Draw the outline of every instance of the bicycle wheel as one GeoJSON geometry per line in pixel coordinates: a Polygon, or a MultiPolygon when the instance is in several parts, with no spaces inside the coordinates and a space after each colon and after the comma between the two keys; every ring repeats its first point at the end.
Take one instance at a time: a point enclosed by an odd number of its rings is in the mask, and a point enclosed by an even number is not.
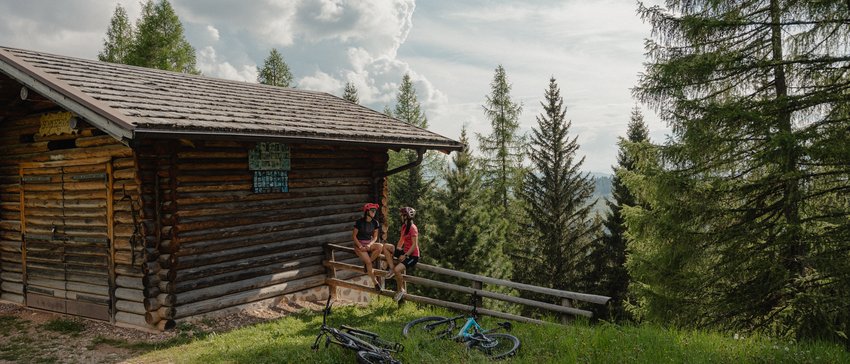
{"type": "Polygon", "coordinates": [[[370,351],[357,351],[357,362],[361,364],[401,364],[401,362],[393,358],[389,355],[385,353],[376,352],[370,351]]]}
{"type": "Polygon", "coordinates": [[[416,339],[417,338],[444,338],[453,334],[453,331],[455,327],[455,322],[444,317],[430,316],[417,319],[407,323],[403,329],[403,336],[416,339]]]}
{"type": "Polygon", "coordinates": [[[475,339],[469,342],[468,343],[470,347],[478,350],[492,359],[502,359],[514,355],[520,346],[520,340],[513,335],[501,333],[493,333],[491,334],[482,335],[483,339],[475,339]]]}

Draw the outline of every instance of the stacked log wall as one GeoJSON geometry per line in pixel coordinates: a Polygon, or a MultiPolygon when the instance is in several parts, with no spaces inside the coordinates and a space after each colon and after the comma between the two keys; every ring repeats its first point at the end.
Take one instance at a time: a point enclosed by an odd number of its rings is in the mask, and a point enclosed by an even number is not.
{"type": "Polygon", "coordinates": [[[173,161],[176,141],[140,141],[134,148],[134,158],[137,170],[136,177],[138,199],[136,208],[137,237],[134,251],[136,255],[132,265],[121,265],[117,267],[123,278],[118,298],[116,319],[124,324],[162,330],[174,327],[174,320],[156,313],[167,311],[173,305],[160,287],[168,284],[168,267],[160,262],[167,258],[174,247],[171,243],[174,217],[173,161]]]}
{"type": "MultiPolygon", "coordinates": [[[[25,249],[22,237],[21,207],[22,203],[20,169],[22,163],[36,164],[41,162],[103,160],[104,158],[113,160],[110,166],[112,173],[107,176],[113,183],[112,194],[116,199],[123,195],[124,187],[134,189],[134,168],[132,160],[132,149],[85,123],[81,123],[75,135],[39,136],[40,118],[44,112],[33,112],[27,115],[6,117],[0,120],[0,222],[0,295],[0,300],[24,304],[24,265],[25,249]],[[60,140],[63,146],[61,149],[54,147],[60,140]]],[[[113,243],[116,247],[126,245],[128,240],[124,223],[126,215],[126,207],[122,202],[114,201],[115,218],[112,225],[113,243]]],[[[41,101],[38,108],[53,112],[63,111],[47,101],[41,101]]],[[[109,287],[115,287],[114,277],[110,276],[109,287]]],[[[111,265],[113,259],[125,259],[116,255],[109,258],[111,265]]],[[[108,218],[107,209],[103,209],[103,218],[108,218]]]]}
{"type": "Polygon", "coordinates": [[[290,145],[291,167],[288,176],[289,193],[253,193],[253,174],[248,167],[248,154],[255,143],[222,141],[195,141],[181,143],[176,147],[171,172],[174,196],[171,241],[161,247],[158,261],[164,274],[161,284],[162,307],[147,314],[150,319],[180,319],[320,286],[325,283],[325,271],[322,264],[324,243],[351,244],[352,223],[362,215],[361,206],[368,201],[375,201],[376,171],[386,170],[387,151],[312,145],[290,145]]]}

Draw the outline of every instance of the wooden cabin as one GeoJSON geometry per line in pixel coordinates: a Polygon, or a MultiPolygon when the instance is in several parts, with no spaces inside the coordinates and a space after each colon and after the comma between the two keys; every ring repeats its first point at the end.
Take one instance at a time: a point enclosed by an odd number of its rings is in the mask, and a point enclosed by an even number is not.
{"type": "Polygon", "coordinates": [[[178,320],[318,287],[324,285],[323,243],[350,244],[353,221],[361,216],[364,202],[380,202],[387,217],[387,150],[460,150],[460,143],[325,93],[231,81],[0,47],[0,300],[34,308],[112,322],[119,325],[164,330],[178,320]]]}

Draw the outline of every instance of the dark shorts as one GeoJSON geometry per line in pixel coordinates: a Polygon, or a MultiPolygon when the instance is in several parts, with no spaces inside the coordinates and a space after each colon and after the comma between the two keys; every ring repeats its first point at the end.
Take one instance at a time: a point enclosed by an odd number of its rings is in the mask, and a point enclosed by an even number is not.
{"type": "MultiPolygon", "coordinates": [[[[417,264],[419,260],[419,256],[408,256],[405,260],[401,262],[407,268],[411,268],[417,264]]],[[[397,249],[396,247],[393,254],[394,258],[398,259],[405,252],[401,249],[397,249]]]]}

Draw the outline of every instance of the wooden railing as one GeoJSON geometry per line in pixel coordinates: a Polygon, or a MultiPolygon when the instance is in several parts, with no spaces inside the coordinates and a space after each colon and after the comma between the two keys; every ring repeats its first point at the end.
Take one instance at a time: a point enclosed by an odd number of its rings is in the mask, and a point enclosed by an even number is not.
{"type": "MultiPolygon", "coordinates": [[[[543,309],[559,314],[563,324],[572,316],[592,317],[592,312],[572,307],[571,300],[603,305],[607,303],[610,297],[552,289],[499,279],[418,263],[415,269],[471,281],[471,287],[463,286],[405,274],[404,278],[407,283],[472,294],[482,297],[525,306],[543,309]],[[561,305],[552,304],[508,295],[501,293],[489,291],[482,288],[484,284],[500,286],[557,297],[561,299],[561,305]]],[[[360,258],[350,256],[355,253],[352,247],[330,244],[325,244],[325,264],[327,275],[326,282],[331,289],[331,295],[335,296],[337,287],[348,288],[392,297],[396,292],[384,289],[379,293],[372,287],[346,281],[337,275],[337,270],[352,272],[365,273],[365,268],[360,258]],[[336,252],[350,253],[342,260],[337,259],[336,252]]],[[[405,300],[429,304],[464,311],[472,310],[472,306],[418,295],[406,294],[405,300]]],[[[480,314],[523,322],[544,323],[540,320],[478,307],[476,311],[480,314]]],[[[375,274],[380,277],[386,277],[387,270],[374,269],[375,274]]]]}

